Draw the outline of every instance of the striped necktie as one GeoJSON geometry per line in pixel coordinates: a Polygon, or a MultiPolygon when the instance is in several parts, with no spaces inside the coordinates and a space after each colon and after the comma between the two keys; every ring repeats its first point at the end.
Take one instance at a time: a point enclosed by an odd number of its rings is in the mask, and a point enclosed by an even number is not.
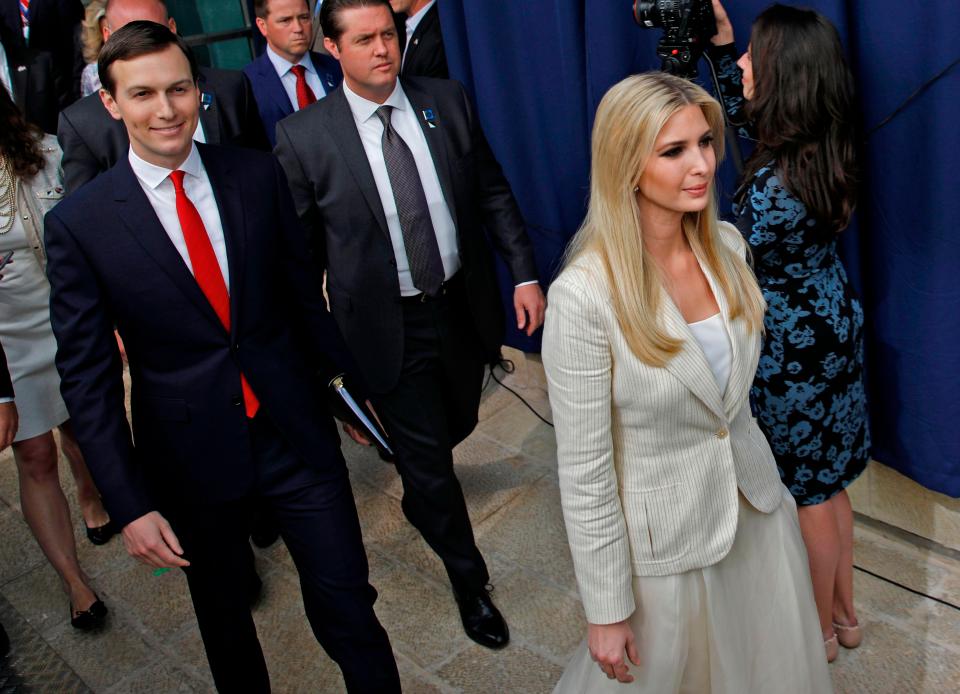
{"type": "Polygon", "coordinates": [[[30,0],[19,0],[19,8],[23,35],[25,40],[29,40],[30,12],[30,0]]]}

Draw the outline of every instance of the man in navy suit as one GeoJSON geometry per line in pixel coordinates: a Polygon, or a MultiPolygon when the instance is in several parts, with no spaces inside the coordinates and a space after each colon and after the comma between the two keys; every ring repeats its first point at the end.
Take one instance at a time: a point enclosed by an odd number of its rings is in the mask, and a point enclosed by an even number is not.
{"type": "Polygon", "coordinates": [[[79,441],[113,519],[122,527],[127,551],[150,566],[184,568],[214,680],[220,691],[267,692],[270,682],[249,607],[245,582],[236,580],[247,568],[250,506],[265,502],[274,512],[301,579],[305,611],[317,639],[342,669],[348,692],[397,692],[401,688],[389,641],[373,610],[376,592],[370,585],[358,519],[334,423],[323,404],[324,383],[351,362],[306,259],[306,242],[281,167],[268,153],[194,143],[200,103],[195,59],[181,39],[160,23],[136,21],[115,32],[100,55],[104,105],[112,117],[123,121],[131,144],[126,158],[61,203],[45,220],[52,321],[57,340],[62,393],[77,425],[79,441]],[[133,437],[126,419],[120,355],[112,332],[115,325],[125,344],[131,375],[133,437]]]}
{"type": "Polygon", "coordinates": [[[276,122],[322,98],[340,84],[342,75],[338,62],[331,56],[309,51],[313,36],[312,17],[306,0],[255,0],[256,24],[267,43],[265,52],[243,69],[253,88],[258,108],[271,145],[276,145],[276,122]]]}

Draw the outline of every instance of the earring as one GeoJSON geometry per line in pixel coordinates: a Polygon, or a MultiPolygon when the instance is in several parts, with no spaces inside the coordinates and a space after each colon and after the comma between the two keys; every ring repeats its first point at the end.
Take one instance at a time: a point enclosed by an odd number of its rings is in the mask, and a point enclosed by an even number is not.
{"type": "Polygon", "coordinates": [[[635,194],[639,192],[639,186],[635,186],[633,189],[633,191],[635,194]]]}

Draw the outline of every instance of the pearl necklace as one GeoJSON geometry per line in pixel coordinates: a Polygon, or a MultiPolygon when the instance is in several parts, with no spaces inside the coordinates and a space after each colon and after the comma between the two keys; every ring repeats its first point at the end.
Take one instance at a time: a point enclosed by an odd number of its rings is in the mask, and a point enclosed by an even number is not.
{"type": "Polygon", "coordinates": [[[12,229],[17,213],[17,207],[16,203],[17,195],[18,179],[13,173],[11,163],[4,155],[0,153],[0,235],[5,234],[12,229]]]}

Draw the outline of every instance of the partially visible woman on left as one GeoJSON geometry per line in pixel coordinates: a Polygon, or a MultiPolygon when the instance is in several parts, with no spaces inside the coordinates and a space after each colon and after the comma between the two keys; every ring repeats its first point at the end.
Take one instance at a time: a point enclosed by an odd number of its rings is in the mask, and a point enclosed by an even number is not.
{"type": "Polygon", "coordinates": [[[0,284],[0,339],[12,381],[18,422],[14,419],[15,436],[11,431],[9,405],[4,408],[6,423],[0,437],[4,449],[11,438],[19,478],[20,498],[24,517],[45,555],[59,575],[69,599],[71,624],[85,631],[103,624],[107,610],[79,565],[69,507],[59,481],[58,452],[52,429],[59,428],[62,446],[76,483],[79,505],[87,527],[87,537],[95,544],[103,544],[115,534],[70,426],[68,414],[59,393],[59,380],[54,363],[56,344],[49,318],[49,285],[44,274],[45,256],[42,241],[43,217],[64,195],[60,165],[61,152],[55,140],[27,123],[5,90],[0,88],[0,257],[13,250],[12,261],[3,269],[0,284]]]}

